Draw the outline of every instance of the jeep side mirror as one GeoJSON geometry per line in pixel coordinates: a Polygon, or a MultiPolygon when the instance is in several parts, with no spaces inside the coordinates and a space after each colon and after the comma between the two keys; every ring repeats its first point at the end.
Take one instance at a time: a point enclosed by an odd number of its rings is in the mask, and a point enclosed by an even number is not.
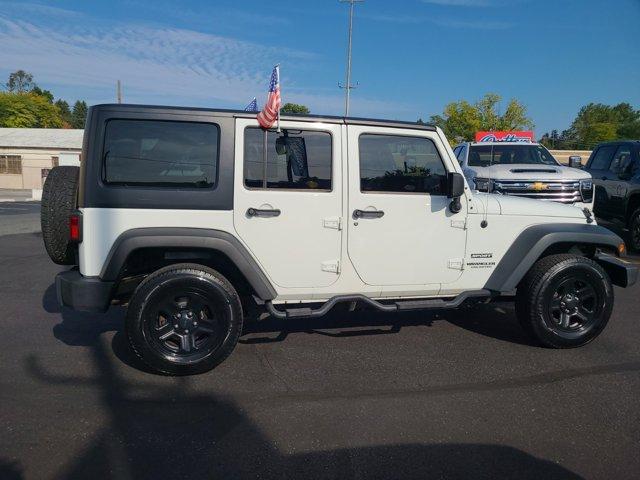
{"type": "Polygon", "coordinates": [[[464,177],[460,173],[454,172],[449,172],[447,180],[447,198],[454,198],[462,196],[464,193],[464,177]]]}
{"type": "Polygon", "coordinates": [[[460,199],[464,192],[464,177],[460,174],[456,172],[449,172],[447,179],[447,197],[452,199],[449,207],[452,213],[458,213],[462,208],[461,204],[460,199]]]}
{"type": "Polygon", "coordinates": [[[576,168],[582,168],[582,161],[581,156],[570,156],[569,159],[569,167],[576,168]]]}

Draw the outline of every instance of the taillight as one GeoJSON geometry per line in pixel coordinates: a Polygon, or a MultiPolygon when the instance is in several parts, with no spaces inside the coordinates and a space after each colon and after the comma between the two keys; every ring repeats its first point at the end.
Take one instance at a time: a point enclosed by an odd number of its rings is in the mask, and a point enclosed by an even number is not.
{"type": "Polygon", "coordinates": [[[69,237],[72,242],[81,243],[81,219],[80,215],[76,214],[72,214],[69,218],[69,237]]]}

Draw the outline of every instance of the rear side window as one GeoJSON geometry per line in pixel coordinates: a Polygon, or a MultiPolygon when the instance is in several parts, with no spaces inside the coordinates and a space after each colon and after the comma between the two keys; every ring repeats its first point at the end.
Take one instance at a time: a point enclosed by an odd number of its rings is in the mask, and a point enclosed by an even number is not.
{"type": "Polygon", "coordinates": [[[589,169],[598,170],[608,170],[613,156],[616,150],[616,145],[606,145],[598,148],[594,155],[590,165],[589,164],[589,169]]]}
{"type": "Polygon", "coordinates": [[[616,152],[610,165],[609,170],[613,173],[618,174],[627,173],[631,171],[631,166],[632,154],[630,146],[627,145],[619,146],[616,152]]]}
{"type": "Polygon", "coordinates": [[[167,121],[114,119],[107,122],[105,136],[103,155],[104,162],[103,179],[105,183],[119,185],[198,188],[211,188],[215,186],[217,175],[219,132],[217,125],[206,123],[198,123],[167,121]]]}
{"type": "Polygon", "coordinates": [[[428,138],[371,134],[362,134],[359,139],[360,174],[361,192],[427,193],[434,195],[445,195],[447,174],[440,156],[433,141],[428,138]]]}
{"type": "Polygon", "coordinates": [[[332,167],[332,138],[329,132],[306,130],[283,129],[281,133],[274,132],[252,127],[247,127],[244,133],[244,182],[246,187],[253,188],[331,191],[332,187],[331,171],[332,167]]]}

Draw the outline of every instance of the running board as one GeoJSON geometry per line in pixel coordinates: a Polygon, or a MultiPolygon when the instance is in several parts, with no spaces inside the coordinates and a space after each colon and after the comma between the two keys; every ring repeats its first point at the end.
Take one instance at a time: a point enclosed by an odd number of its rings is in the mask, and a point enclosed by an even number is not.
{"type": "Polygon", "coordinates": [[[411,300],[397,301],[392,304],[384,304],[361,294],[335,296],[331,298],[321,306],[315,309],[309,307],[301,308],[292,308],[284,310],[280,310],[275,307],[271,301],[266,301],[265,304],[268,311],[272,316],[282,319],[291,318],[301,318],[320,317],[328,313],[337,303],[346,302],[362,302],[370,305],[380,311],[389,312],[436,309],[451,309],[459,307],[466,301],[473,298],[477,299],[494,297],[495,293],[489,290],[483,289],[463,292],[450,300],[436,299],[411,300]]]}

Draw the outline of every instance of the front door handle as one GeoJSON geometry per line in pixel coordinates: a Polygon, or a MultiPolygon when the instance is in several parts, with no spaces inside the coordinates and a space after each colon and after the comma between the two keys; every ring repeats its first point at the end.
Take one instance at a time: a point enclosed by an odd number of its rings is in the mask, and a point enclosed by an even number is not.
{"type": "Polygon", "coordinates": [[[248,217],[278,217],[281,213],[281,209],[260,209],[252,207],[248,209],[246,213],[248,217]]]}
{"type": "Polygon", "coordinates": [[[384,211],[380,210],[370,211],[368,211],[357,209],[353,211],[353,217],[357,219],[360,218],[380,218],[384,215],[384,211]]]}

